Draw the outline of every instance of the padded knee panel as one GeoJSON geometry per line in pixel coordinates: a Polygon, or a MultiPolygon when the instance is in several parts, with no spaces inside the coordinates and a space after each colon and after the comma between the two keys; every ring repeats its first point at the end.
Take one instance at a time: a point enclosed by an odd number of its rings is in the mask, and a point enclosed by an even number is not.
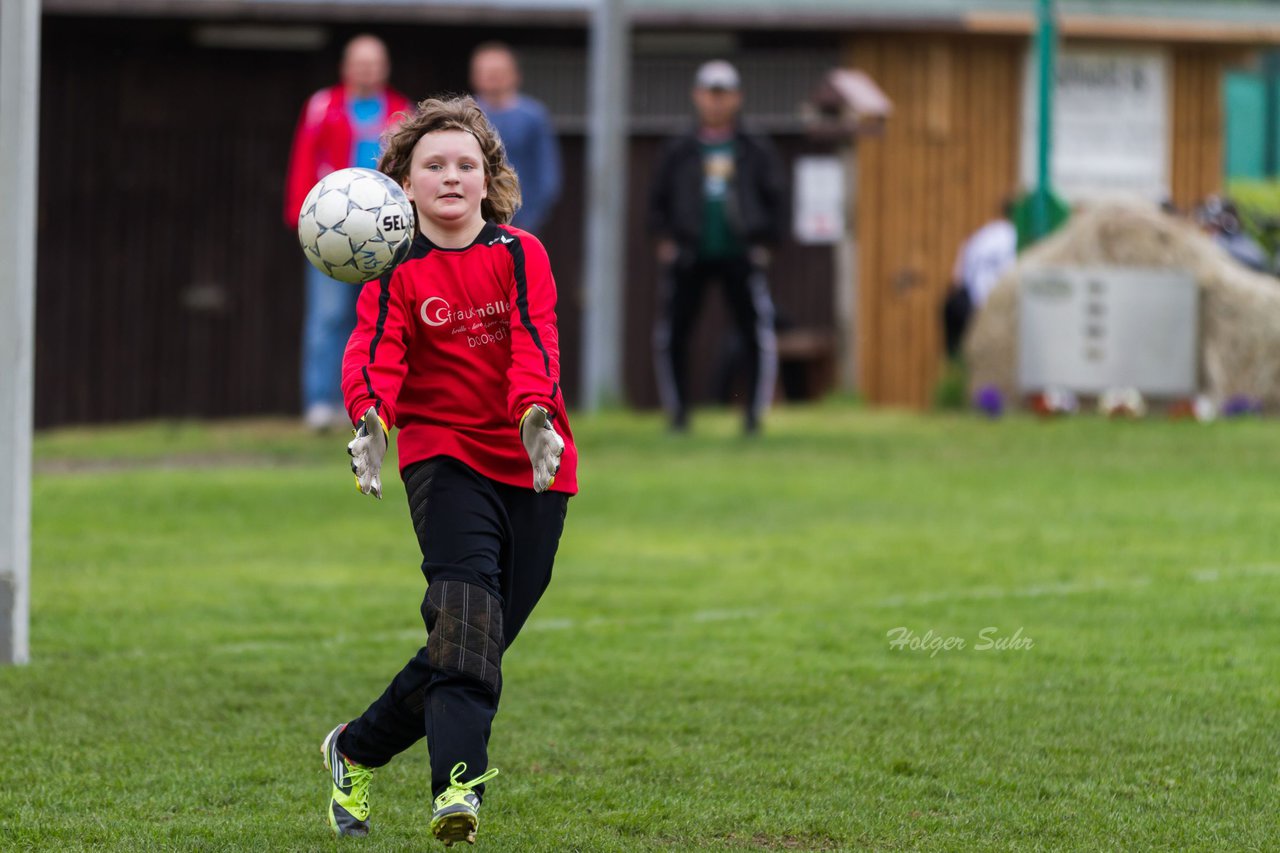
{"type": "Polygon", "coordinates": [[[428,631],[428,660],[433,667],[443,671],[471,677],[495,691],[499,691],[501,658],[504,647],[502,609],[497,599],[482,587],[459,580],[442,580],[429,585],[424,606],[428,631]]]}

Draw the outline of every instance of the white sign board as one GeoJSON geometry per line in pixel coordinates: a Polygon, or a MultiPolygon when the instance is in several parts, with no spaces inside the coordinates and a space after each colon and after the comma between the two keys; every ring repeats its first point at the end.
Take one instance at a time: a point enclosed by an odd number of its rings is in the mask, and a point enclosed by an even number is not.
{"type": "Polygon", "coordinates": [[[842,160],[835,156],[803,156],[796,160],[794,170],[794,232],[796,240],[802,244],[817,245],[838,243],[844,236],[846,227],[845,212],[845,172],[842,160]]]}
{"type": "Polygon", "coordinates": [[[1148,396],[1191,397],[1197,390],[1198,290],[1190,273],[1165,269],[1095,267],[1045,269],[1025,272],[1019,289],[1018,384],[1023,393],[1058,387],[1085,394],[1096,394],[1111,388],[1134,387],[1148,396]]]}
{"type": "MultiPolygon", "coordinates": [[[[1169,58],[1164,49],[1135,47],[1075,47],[1065,44],[1059,51],[1054,92],[1051,179],[1055,190],[1072,202],[1120,194],[1138,195],[1156,203],[1169,197],[1170,150],[1169,137],[1170,117],[1169,58]]],[[[1038,72],[1036,51],[1030,50],[1024,82],[1021,175],[1024,187],[1035,187],[1037,171],[1038,72]]]]}

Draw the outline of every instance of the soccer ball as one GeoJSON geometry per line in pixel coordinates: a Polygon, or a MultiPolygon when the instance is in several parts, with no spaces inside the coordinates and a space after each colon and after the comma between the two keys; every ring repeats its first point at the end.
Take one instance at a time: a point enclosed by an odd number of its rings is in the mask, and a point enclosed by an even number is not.
{"type": "Polygon", "coordinates": [[[298,237],[306,259],[324,274],[344,283],[357,284],[378,278],[405,258],[412,243],[415,220],[413,208],[402,188],[384,173],[364,168],[346,168],[334,172],[321,179],[307,195],[300,212],[298,237]]]}

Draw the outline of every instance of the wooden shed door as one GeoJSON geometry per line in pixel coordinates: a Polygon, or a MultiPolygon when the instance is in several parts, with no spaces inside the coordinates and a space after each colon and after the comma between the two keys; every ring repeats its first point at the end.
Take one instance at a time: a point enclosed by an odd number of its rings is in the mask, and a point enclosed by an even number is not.
{"type": "Polygon", "coordinates": [[[846,54],[846,65],[867,71],[893,101],[894,109],[882,137],[860,140],[857,153],[856,230],[858,244],[855,349],[858,389],[872,403],[922,407],[928,404],[941,367],[943,347],[940,312],[957,247],[969,233],[995,216],[1004,197],[1016,189],[1022,64],[1025,41],[1019,38],[985,38],[909,34],[854,37],[846,54]]]}

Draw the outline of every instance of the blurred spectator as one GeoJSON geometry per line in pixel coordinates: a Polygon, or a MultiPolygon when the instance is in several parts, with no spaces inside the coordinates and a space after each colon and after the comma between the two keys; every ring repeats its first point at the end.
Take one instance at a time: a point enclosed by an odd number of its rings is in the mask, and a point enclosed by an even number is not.
{"type": "Polygon", "coordinates": [[[949,358],[956,358],[965,332],[973,315],[982,308],[999,279],[1016,261],[1018,237],[1012,218],[1012,201],[1006,201],[1002,206],[998,217],[982,226],[967,239],[957,253],[948,295],[944,304],[944,327],[946,352],[949,358]]]}
{"type": "Polygon", "coordinates": [[[471,61],[471,82],[477,103],[500,134],[508,158],[520,181],[522,204],[512,221],[513,225],[536,234],[545,223],[561,191],[560,152],[547,111],[541,103],[520,93],[521,78],[516,58],[510,47],[500,42],[485,42],[474,50],[471,61]]]}
{"type": "Polygon", "coordinates": [[[730,63],[717,60],[702,65],[695,78],[692,94],[698,124],[687,133],[668,140],[658,158],[650,191],[649,218],[663,275],[660,314],[655,333],[655,357],[659,389],[674,431],[686,430],[689,416],[688,368],[689,342],[708,283],[719,280],[743,344],[747,364],[749,396],[744,426],[748,434],[758,430],[763,413],[772,398],[777,369],[774,311],[765,275],[769,259],[768,245],[780,239],[784,225],[782,164],[770,142],[744,130],[738,120],[742,101],[738,72],[730,63]]]}
{"type": "MultiPolygon", "coordinates": [[[[380,139],[385,130],[399,122],[399,114],[413,108],[409,99],[387,86],[391,66],[383,41],[367,34],[354,37],[344,49],[340,70],[341,83],[314,93],[303,108],[294,137],[287,176],[285,206],[285,223],[296,229],[303,200],[316,182],[331,172],[354,166],[376,168],[380,152],[380,139]]],[[[306,297],[304,319],[302,366],[302,395],[305,423],[314,430],[350,425],[343,406],[340,385],[341,365],[347,340],[355,324],[355,304],[360,289],[329,278],[306,262],[306,297]]]]}
{"type": "Polygon", "coordinates": [[[1207,233],[1238,262],[1255,271],[1270,272],[1266,251],[1244,231],[1236,205],[1230,199],[1211,195],[1196,210],[1195,221],[1207,233]]]}

